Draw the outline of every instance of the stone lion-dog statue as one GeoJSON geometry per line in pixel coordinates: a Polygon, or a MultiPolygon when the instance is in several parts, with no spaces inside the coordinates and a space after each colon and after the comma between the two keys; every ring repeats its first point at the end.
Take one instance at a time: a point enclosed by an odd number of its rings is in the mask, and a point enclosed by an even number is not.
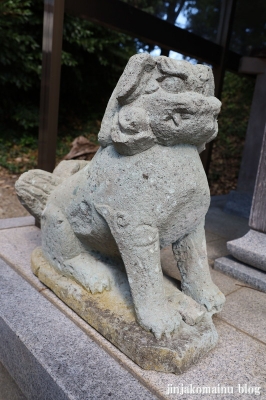
{"type": "Polygon", "coordinates": [[[112,276],[105,264],[111,262],[117,265],[124,265],[129,283],[137,320],[141,327],[153,333],[158,340],[163,335],[168,336],[179,327],[182,317],[178,311],[169,308],[163,285],[163,275],[160,260],[160,249],[171,244],[182,279],[182,291],[213,314],[221,310],[225,297],[211,280],[207,258],[204,226],[205,216],[210,204],[210,193],[205,173],[199,155],[207,143],[216,137],[218,130],[217,119],[220,109],[220,101],[214,97],[214,83],[211,68],[203,65],[193,65],[186,61],[178,61],[163,56],[155,57],[143,53],[131,57],[109,101],[102,123],[98,138],[101,146],[91,161],[62,161],[52,174],[41,170],[32,170],[23,174],[15,184],[19,199],[31,214],[41,221],[43,255],[55,269],[65,276],[69,276],[93,294],[111,290],[113,283],[112,276]]]}

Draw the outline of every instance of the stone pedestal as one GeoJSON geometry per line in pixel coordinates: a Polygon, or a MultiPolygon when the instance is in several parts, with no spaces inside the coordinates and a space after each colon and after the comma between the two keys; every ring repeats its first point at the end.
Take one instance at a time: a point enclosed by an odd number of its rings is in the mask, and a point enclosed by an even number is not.
{"type": "Polygon", "coordinates": [[[230,253],[236,260],[235,260],[230,257],[224,257],[215,261],[214,268],[222,271],[232,276],[256,287],[261,290],[266,292],[266,129],[265,129],[260,158],[253,199],[250,218],[249,221],[250,230],[244,237],[228,242],[227,247],[230,253]],[[237,260],[241,261],[239,264],[237,260]]]}
{"type": "Polygon", "coordinates": [[[236,258],[241,261],[261,270],[266,271],[266,234],[251,229],[244,237],[231,241],[227,243],[227,247],[230,253],[236,258]]]}
{"type": "Polygon", "coordinates": [[[169,337],[164,336],[158,341],[152,333],[146,331],[140,327],[136,320],[133,303],[126,274],[122,271],[115,270],[117,284],[109,291],[97,294],[91,294],[71,278],[65,277],[53,268],[43,257],[41,248],[36,248],[32,254],[31,263],[34,274],[60,298],[66,304],[107,339],[137,364],[144,369],[178,374],[183,372],[204,356],[217,344],[218,336],[212,321],[211,314],[203,307],[177,289],[178,281],[164,276],[164,286],[169,306],[177,309],[182,316],[181,326],[169,337]]]}
{"type": "Polygon", "coordinates": [[[226,256],[228,257],[223,257],[216,259],[214,265],[214,269],[243,282],[247,285],[255,288],[261,291],[266,293],[266,273],[258,269],[246,264],[239,261],[231,256],[226,256]]]}

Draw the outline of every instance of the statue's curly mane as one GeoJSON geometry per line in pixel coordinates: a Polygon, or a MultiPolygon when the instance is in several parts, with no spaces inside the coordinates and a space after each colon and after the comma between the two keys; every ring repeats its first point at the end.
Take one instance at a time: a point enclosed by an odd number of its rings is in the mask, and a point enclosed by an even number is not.
{"type": "MultiPolygon", "coordinates": [[[[218,115],[220,108],[220,102],[214,98],[214,84],[213,75],[210,67],[202,65],[193,65],[186,61],[173,60],[163,56],[153,57],[146,53],[136,55],[130,59],[110,99],[104,116],[98,138],[102,148],[112,144],[120,154],[132,155],[145,150],[157,143],[168,146],[179,144],[191,144],[196,146],[200,149],[204,148],[204,144],[216,136],[210,127],[202,131],[202,138],[197,135],[189,135],[185,132],[175,134],[174,130],[169,127],[167,133],[153,127],[149,123],[157,113],[158,109],[165,108],[165,104],[156,103],[151,101],[156,96],[156,92],[160,93],[159,97],[165,97],[167,101],[173,99],[178,108],[177,112],[182,115],[188,114],[194,117],[196,125],[198,116],[206,115],[206,128],[208,124],[208,117],[213,118],[218,115]],[[149,106],[153,103],[153,109],[149,106]]],[[[175,124],[177,123],[173,116],[175,124]]]]}

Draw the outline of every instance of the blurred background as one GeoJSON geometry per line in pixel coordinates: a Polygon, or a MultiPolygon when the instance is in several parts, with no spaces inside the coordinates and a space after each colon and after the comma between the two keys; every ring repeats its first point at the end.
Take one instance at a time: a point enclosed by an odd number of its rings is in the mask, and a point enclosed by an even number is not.
{"type": "MultiPolygon", "coordinates": [[[[44,3],[40,0],[1,0],[0,5],[0,141],[0,199],[1,205],[0,218],[22,215],[27,213],[10,200],[14,193],[13,185],[19,174],[29,169],[37,168],[38,148],[38,138],[42,58],[43,13],[44,3]]],[[[73,140],[81,135],[88,140],[84,144],[88,151],[78,157],[91,158],[97,149],[97,136],[103,114],[109,98],[130,56],[139,52],[148,52],[154,55],[164,54],[177,59],[185,59],[194,63],[205,62],[140,39],[90,21],[77,17],[66,12],[64,17],[61,65],[61,78],[56,155],[57,164],[71,150],[73,140]]],[[[208,177],[212,195],[226,194],[236,188],[254,88],[256,76],[240,73],[226,69],[222,89],[221,98],[223,105],[219,120],[219,134],[213,145],[208,177]]],[[[212,42],[217,43],[223,5],[223,0],[124,0],[127,4],[212,42]]],[[[240,0],[236,2],[228,49],[242,56],[266,57],[266,0],[240,0]]],[[[74,159],[78,150],[71,153],[74,159]]]]}

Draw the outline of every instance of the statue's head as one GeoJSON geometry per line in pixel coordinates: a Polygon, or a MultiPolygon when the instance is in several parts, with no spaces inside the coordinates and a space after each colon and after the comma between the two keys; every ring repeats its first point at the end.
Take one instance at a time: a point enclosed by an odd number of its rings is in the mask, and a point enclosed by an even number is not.
{"type": "Polygon", "coordinates": [[[193,65],[186,61],[174,60],[164,56],[152,57],[148,54],[144,53],[131,57],[111,97],[106,110],[99,135],[99,142],[104,147],[112,143],[120,154],[131,155],[144,151],[157,143],[167,146],[171,146],[179,144],[188,144],[195,145],[200,151],[204,149],[205,144],[215,138],[218,132],[217,118],[219,113],[221,104],[219,100],[214,97],[214,86],[213,75],[210,67],[202,65],[193,65]]]}

